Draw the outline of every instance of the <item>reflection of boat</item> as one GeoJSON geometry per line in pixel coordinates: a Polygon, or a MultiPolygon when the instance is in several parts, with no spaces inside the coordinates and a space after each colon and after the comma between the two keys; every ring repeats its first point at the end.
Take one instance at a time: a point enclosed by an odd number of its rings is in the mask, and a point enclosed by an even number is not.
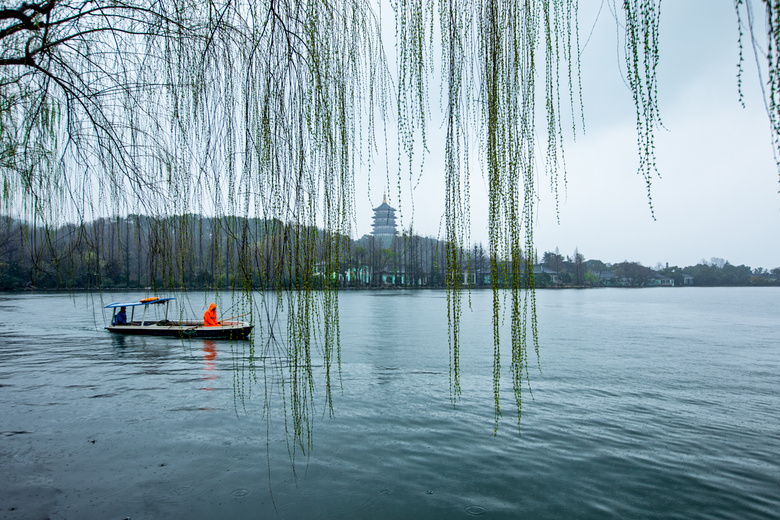
{"type": "Polygon", "coordinates": [[[212,338],[244,339],[249,335],[253,327],[246,322],[234,321],[221,321],[219,326],[205,326],[202,320],[188,320],[172,321],[168,320],[168,303],[176,298],[146,298],[139,301],[124,303],[111,303],[105,307],[113,309],[113,314],[110,326],[104,327],[110,332],[120,334],[147,335],[161,336],[212,338]],[[123,308],[131,308],[131,314],[126,324],[117,324],[117,310],[123,308]],[[135,308],[140,306],[144,309],[140,320],[135,319],[135,308]],[[153,311],[158,311],[157,305],[165,304],[164,316],[159,316],[153,311]],[[148,312],[151,307],[152,312],[148,312]]]}

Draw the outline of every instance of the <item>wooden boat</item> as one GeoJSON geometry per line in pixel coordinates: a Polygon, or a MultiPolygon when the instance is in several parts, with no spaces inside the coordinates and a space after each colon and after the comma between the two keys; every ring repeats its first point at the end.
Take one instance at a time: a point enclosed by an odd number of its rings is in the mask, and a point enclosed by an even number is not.
{"type": "Polygon", "coordinates": [[[114,309],[110,325],[104,328],[112,333],[136,335],[169,336],[184,338],[245,339],[250,333],[253,326],[245,322],[237,321],[220,321],[220,326],[205,326],[203,320],[184,320],[174,321],[168,320],[168,305],[176,298],[162,298],[152,297],[133,302],[124,302],[112,303],[104,307],[114,309]],[[122,307],[130,308],[131,314],[126,324],[117,324],[117,313],[122,307]],[[142,307],[143,311],[139,321],[135,319],[135,313],[136,307],[142,307]],[[164,313],[160,312],[160,308],[164,303],[164,313]]]}

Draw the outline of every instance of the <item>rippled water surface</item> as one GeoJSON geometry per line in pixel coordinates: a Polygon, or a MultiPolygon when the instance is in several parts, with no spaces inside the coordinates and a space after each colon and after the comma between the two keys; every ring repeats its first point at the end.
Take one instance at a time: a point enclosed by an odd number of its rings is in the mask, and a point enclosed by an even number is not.
{"type": "MultiPolygon", "coordinates": [[[[502,418],[494,435],[491,293],[474,292],[463,318],[462,399],[453,409],[450,396],[445,293],[439,292],[349,292],[340,294],[342,341],[341,379],[335,381],[333,414],[325,408],[322,366],[315,366],[315,398],[310,404],[312,448],[303,453],[290,444],[290,397],[279,374],[281,346],[268,350],[252,343],[113,336],[102,329],[100,306],[110,301],[131,299],[140,295],[91,296],[23,294],[0,294],[0,518],[102,519],[119,518],[520,518],[780,518],[780,290],[775,288],[542,291],[538,294],[542,356],[529,355],[532,394],[523,392],[522,423],[518,434],[510,375],[502,378],[502,418]]],[[[210,296],[191,293],[188,308],[201,315],[210,296]]]]}

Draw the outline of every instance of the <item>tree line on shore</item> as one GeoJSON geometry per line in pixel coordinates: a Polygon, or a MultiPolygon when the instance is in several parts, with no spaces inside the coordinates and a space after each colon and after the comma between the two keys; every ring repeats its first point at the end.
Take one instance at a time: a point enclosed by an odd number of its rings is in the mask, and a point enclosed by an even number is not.
{"type": "Polygon", "coordinates": [[[230,288],[259,289],[327,287],[354,288],[404,287],[421,288],[442,288],[457,284],[462,287],[506,287],[514,269],[519,269],[526,286],[546,287],[651,286],[745,286],[780,285],[780,270],[735,266],[720,258],[686,267],[656,265],[654,269],[629,261],[612,264],[593,259],[588,260],[577,250],[570,256],[550,251],[537,258],[523,258],[518,264],[498,260],[495,281],[487,251],[480,243],[459,251],[459,274],[453,275],[447,267],[451,257],[444,241],[407,232],[389,239],[367,235],[357,240],[309,227],[287,224],[280,221],[229,216],[211,217],[191,214],[160,218],[137,215],[98,219],[82,224],[66,224],[55,228],[37,226],[6,216],[0,218],[0,290],[47,289],[101,289],[176,288],[201,289],[230,288]]]}
{"type": "Polygon", "coordinates": [[[633,287],[656,286],[753,286],[780,285],[780,266],[769,270],[762,267],[753,268],[746,265],[734,265],[721,258],[711,258],[709,262],[704,259],[695,265],[682,267],[658,264],[652,268],[644,266],[637,262],[626,261],[610,264],[595,259],[585,260],[576,250],[572,257],[565,257],[557,251],[544,253],[539,271],[536,277],[536,287],[563,286],[624,286],[633,287]]]}

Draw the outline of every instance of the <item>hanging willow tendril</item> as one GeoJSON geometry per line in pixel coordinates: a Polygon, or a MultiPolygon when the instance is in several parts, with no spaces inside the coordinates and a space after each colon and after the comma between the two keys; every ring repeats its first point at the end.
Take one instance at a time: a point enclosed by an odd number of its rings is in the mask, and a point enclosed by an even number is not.
{"type": "Polygon", "coordinates": [[[651,190],[653,177],[658,175],[655,151],[655,130],[661,123],[658,107],[658,90],[656,73],[659,60],[660,12],[661,0],[624,0],[623,9],[625,14],[627,78],[633,95],[636,112],[637,144],[639,152],[639,164],[638,173],[644,178],[651,212],[654,219],[654,213],[651,190]]]}
{"type": "Polygon", "coordinates": [[[468,35],[464,33],[471,24],[471,13],[467,10],[468,2],[449,0],[440,5],[439,15],[441,19],[443,79],[447,102],[445,109],[446,126],[445,157],[445,221],[446,225],[445,248],[448,270],[446,278],[448,323],[448,340],[450,352],[450,384],[453,403],[461,396],[460,379],[460,317],[462,309],[462,290],[463,253],[468,244],[469,229],[468,202],[462,195],[468,196],[468,126],[464,119],[468,112],[468,84],[463,84],[464,66],[463,56],[467,51],[468,35]]]}
{"type": "MultiPolygon", "coordinates": [[[[462,308],[464,257],[470,230],[469,199],[470,185],[469,142],[470,128],[480,135],[482,163],[489,188],[489,252],[493,293],[493,341],[494,359],[493,382],[496,426],[501,415],[500,384],[502,368],[501,359],[502,286],[509,288],[508,310],[511,324],[511,371],[518,419],[521,414],[522,388],[527,376],[527,350],[530,342],[538,355],[538,342],[533,275],[533,216],[536,197],[535,177],[537,48],[542,37],[544,42],[547,143],[546,165],[556,201],[558,196],[559,165],[562,159],[561,89],[561,66],[565,61],[568,72],[564,77],[564,90],[572,98],[576,87],[572,81],[574,69],[579,76],[579,50],[572,47],[572,31],[576,24],[577,2],[573,0],[539,1],[485,0],[481,2],[446,0],[439,3],[445,126],[445,210],[451,397],[456,402],[460,395],[460,317],[462,308]]],[[[414,124],[425,122],[424,102],[427,74],[419,46],[402,46],[399,53],[400,99],[415,110],[414,124]]],[[[421,35],[427,28],[428,1],[406,1],[395,3],[398,34],[421,35]]],[[[418,35],[413,42],[426,42],[428,37],[418,35]]],[[[405,135],[413,133],[404,118],[405,135]]]]}
{"type": "Polygon", "coordinates": [[[740,103],[744,106],[742,86],[743,61],[743,24],[747,23],[747,29],[758,69],[759,81],[762,91],[771,129],[773,141],[773,150],[780,177],[780,2],[776,0],[762,0],[765,10],[766,32],[766,52],[759,49],[763,38],[755,27],[756,23],[752,0],[734,0],[734,4],[738,22],[738,32],[739,56],[737,80],[740,103]]]}

